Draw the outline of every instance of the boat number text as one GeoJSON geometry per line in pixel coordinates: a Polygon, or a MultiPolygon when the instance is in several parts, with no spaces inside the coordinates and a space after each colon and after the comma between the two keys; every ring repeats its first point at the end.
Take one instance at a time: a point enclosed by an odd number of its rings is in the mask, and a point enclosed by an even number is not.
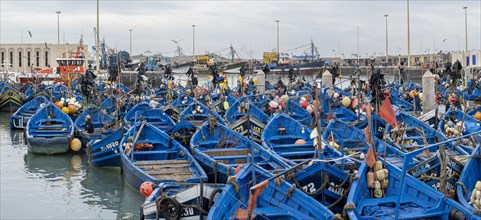
{"type": "Polygon", "coordinates": [[[195,215],[194,214],[194,209],[191,207],[187,208],[183,208],[183,210],[182,217],[191,216],[195,215]]]}
{"type": "Polygon", "coordinates": [[[112,142],[102,147],[101,146],[101,151],[105,151],[106,150],[114,147],[119,145],[118,141],[113,141],[115,142],[112,142]]]}

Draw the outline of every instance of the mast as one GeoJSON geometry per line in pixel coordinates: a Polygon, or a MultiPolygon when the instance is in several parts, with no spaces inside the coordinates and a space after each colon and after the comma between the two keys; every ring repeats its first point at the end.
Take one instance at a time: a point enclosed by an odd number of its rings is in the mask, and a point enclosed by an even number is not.
{"type": "Polygon", "coordinates": [[[311,38],[311,60],[314,61],[314,48],[315,50],[313,40],[311,38]]]}
{"type": "Polygon", "coordinates": [[[96,44],[96,73],[99,74],[100,72],[100,63],[99,59],[100,55],[99,40],[99,0],[97,0],[97,18],[96,35],[96,40],[95,38],[96,44]]]}
{"type": "Polygon", "coordinates": [[[232,44],[230,44],[231,56],[231,62],[234,63],[235,51],[233,47],[232,48],[232,44]]]}

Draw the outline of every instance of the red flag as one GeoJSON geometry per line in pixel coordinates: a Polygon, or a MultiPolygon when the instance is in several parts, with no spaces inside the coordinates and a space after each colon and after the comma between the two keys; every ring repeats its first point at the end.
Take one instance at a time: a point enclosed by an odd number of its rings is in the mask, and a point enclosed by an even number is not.
{"type": "Polygon", "coordinates": [[[393,128],[397,127],[397,122],[394,111],[391,104],[389,96],[386,96],[386,97],[379,111],[379,116],[392,126],[393,128]]]}
{"type": "Polygon", "coordinates": [[[368,124],[368,125],[364,130],[365,136],[366,134],[366,140],[369,145],[370,146],[366,156],[366,163],[369,167],[373,167],[376,161],[376,157],[373,148],[373,144],[371,132],[371,109],[370,104],[367,104],[366,109],[368,124]]]}

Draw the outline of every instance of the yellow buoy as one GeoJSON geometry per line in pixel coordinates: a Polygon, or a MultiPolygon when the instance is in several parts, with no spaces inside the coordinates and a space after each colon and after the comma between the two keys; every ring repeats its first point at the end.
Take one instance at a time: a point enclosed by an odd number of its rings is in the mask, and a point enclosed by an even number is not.
{"type": "Polygon", "coordinates": [[[228,102],[226,101],[224,101],[223,106],[225,111],[227,111],[229,108],[230,107],[228,102]]]}
{"type": "Polygon", "coordinates": [[[350,98],[346,96],[347,97],[344,97],[341,101],[342,105],[347,108],[349,107],[351,103],[351,99],[350,98]]]}
{"type": "Polygon", "coordinates": [[[71,150],[75,151],[76,152],[80,150],[82,145],[80,140],[77,138],[73,138],[75,139],[71,140],[70,145],[71,150]]]}
{"type": "Polygon", "coordinates": [[[65,114],[69,114],[69,111],[68,107],[63,107],[62,110],[65,114]]]}

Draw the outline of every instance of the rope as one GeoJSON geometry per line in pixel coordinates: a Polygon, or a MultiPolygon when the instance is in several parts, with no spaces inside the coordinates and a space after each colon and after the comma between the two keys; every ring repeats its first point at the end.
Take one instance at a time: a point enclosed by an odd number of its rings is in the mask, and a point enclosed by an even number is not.
{"type": "Polygon", "coordinates": [[[238,193],[240,188],[237,183],[237,180],[235,176],[229,176],[227,180],[226,184],[231,184],[234,188],[234,190],[238,193]]]}
{"type": "Polygon", "coordinates": [[[347,219],[348,215],[347,216],[347,212],[355,209],[356,208],[354,203],[350,202],[351,203],[347,203],[344,207],[342,213],[342,217],[347,219]]]}

